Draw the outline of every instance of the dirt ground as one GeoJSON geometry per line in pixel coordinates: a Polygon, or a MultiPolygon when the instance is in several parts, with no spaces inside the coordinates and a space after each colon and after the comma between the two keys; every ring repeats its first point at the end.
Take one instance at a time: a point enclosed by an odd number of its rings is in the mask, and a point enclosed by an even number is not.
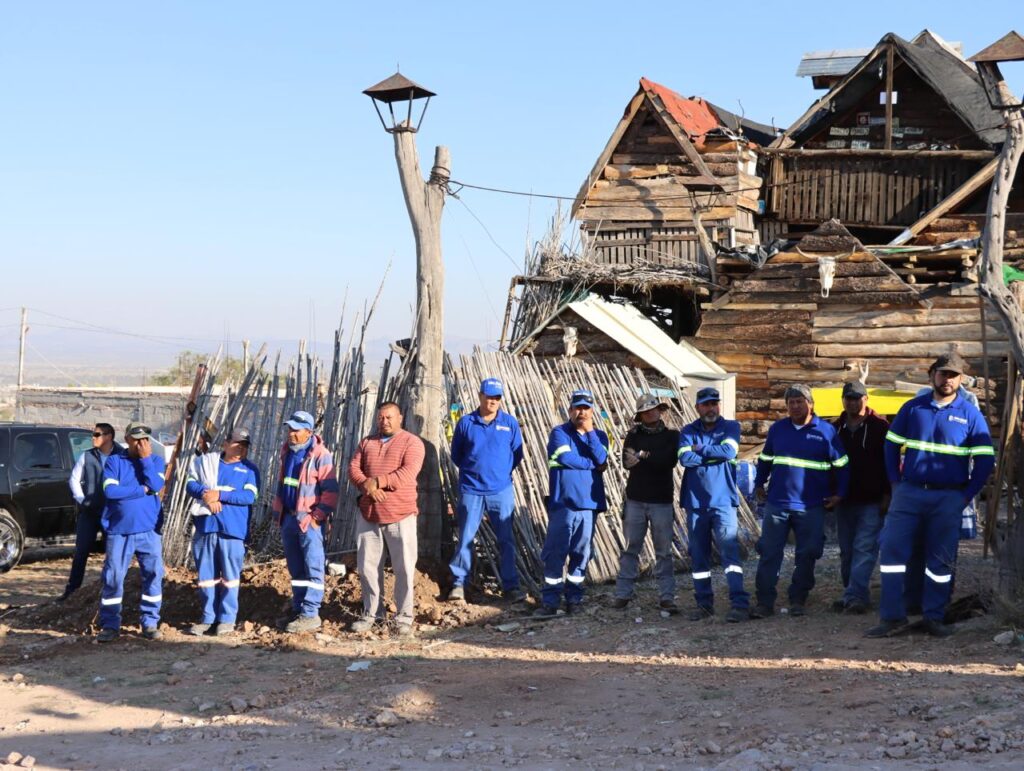
{"type": "MultiPolygon", "coordinates": [[[[726,597],[716,571],[719,616],[701,623],[659,614],[650,585],[626,611],[607,608],[608,586],[590,589],[585,614],[544,622],[531,621],[526,608],[470,592],[471,605],[440,603],[437,584],[422,575],[417,586],[417,637],[410,640],[345,632],[358,607],[358,581],[352,576],[331,580],[321,633],[287,637],[271,626],[287,602],[288,582],[281,562],[246,571],[239,617],[249,622],[232,638],[195,638],[182,634],[196,608],[189,574],[172,570],[164,587],[164,641],[146,642],[137,636],[137,615],[126,612],[126,633],[115,643],[99,647],[92,639],[98,592],[98,556],[81,591],[65,605],[52,602],[66,579],[68,556],[34,561],[0,578],[0,758],[42,768],[404,769],[427,768],[813,768],[1024,768],[1024,647],[993,641],[1010,627],[991,614],[958,622],[956,635],[943,641],[916,634],[885,640],[863,639],[873,616],[838,616],[828,611],[838,587],[836,555],[830,552],[818,565],[819,582],[803,619],[780,614],[763,621],[725,625],[726,597]]],[[[973,543],[962,549],[956,596],[984,593],[993,569],[973,543]]],[[[689,605],[689,578],[680,574],[680,600],[689,605]]],[[[138,594],[137,580],[125,593],[127,611],[138,594]]],[[[785,588],[792,563],[787,562],[780,585],[785,588]]]]}

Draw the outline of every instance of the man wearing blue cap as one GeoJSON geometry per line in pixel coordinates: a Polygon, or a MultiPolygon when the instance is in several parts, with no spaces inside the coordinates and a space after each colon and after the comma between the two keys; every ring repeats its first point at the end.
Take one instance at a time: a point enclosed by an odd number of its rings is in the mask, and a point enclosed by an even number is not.
{"type": "Polygon", "coordinates": [[[514,602],[521,602],[527,596],[520,587],[515,561],[516,551],[513,525],[514,497],[511,474],[523,459],[521,431],[516,418],[500,408],[503,392],[502,382],[495,378],[487,378],[481,382],[478,409],[463,416],[456,425],[451,442],[451,458],[459,470],[459,499],[457,514],[459,545],[450,565],[454,581],[448,597],[450,601],[465,601],[464,585],[472,565],[472,545],[485,511],[497,539],[500,551],[499,569],[504,597],[514,602]]]}
{"type": "Polygon", "coordinates": [[[595,513],[607,510],[603,476],[607,464],[609,443],[606,433],[594,427],[594,399],[590,390],[576,390],[571,395],[568,422],[555,427],[551,432],[547,449],[549,460],[549,495],[547,501],[548,527],[541,556],[544,564],[544,585],[542,593],[542,605],[534,614],[539,618],[552,618],[557,614],[564,590],[567,613],[572,614],[578,610],[582,601],[586,568],[590,555],[595,513]]]}
{"type": "Polygon", "coordinates": [[[739,503],[735,459],[739,451],[740,425],[737,421],[724,419],[720,414],[720,393],[711,387],[698,390],[695,402],[699,418],[680,431],[678,457],[685,470],[680,492],[680,504],[686,512],[692,575],[697,606],[688,618],[695,621],[713,616],[714,610],[711,576],[712,538],[716,542],[729,588],[731,609],[726,617],[726,622],[739,622],[748,618],[749,596],[744,588],[742,563],[739,557],[737,507],[739,503]]]}
{"type": "Polygon", "coordinates": [[[338,488],[332,455],[320,437],[314,434],[315,424],[313,416],[306,411],[295,411],[284,424],[288,437],[282,447],[280,475],[273,507],[281,527],[281,538],[292,586],[292,614],[279,622],[279,627],[290,633],[307,632],[321,627],[319,612],[324,593],[325,556],[323,526],[333,516],[338,500],[338,488]]]}

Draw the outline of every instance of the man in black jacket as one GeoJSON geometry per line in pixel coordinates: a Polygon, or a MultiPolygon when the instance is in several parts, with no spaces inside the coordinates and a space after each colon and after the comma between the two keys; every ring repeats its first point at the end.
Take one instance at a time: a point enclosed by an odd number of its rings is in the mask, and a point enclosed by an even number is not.
{"type": "Polygon", "coordinates": [[[623,465],[628,471],[624,511],[624,533],[627,544],[620,557],[620,568],[612,607],[624,609],[633,596],[635,582],[639,573],[639,556],[650,526],[656,556],[655,573],[657,578],[660,609],[677,614],[672,548],[674,530],[673,481],[679,432],[666,427],[662,417],[669,405],[652,394],[642,394],[637,401],[635,418],[637,425],[628,432],[623,445],[623,465]]]}
{"type": "Polygon", "coordinates": [[[889,423],[867,406],[868,396],[866,387],[860,382],[845,383],[842,393],[844,411],[833,423],[846,449],[850,462],[849,493],[838,506],[836,512],[844,594],[833,603],[833,609],[839,613],[864,614],[870,606],[869,582],[879,555],[879,538],[883,516],[890,497],[890,487],[884,461],[884,445],[889,423]]]}
{"type": "Polygon", "coordinates": [[[105,462],[115,448],[113,427],[107,423],[96,423],[92,435],[92,447],[77,458],[69,482],[73,497],[77,505],[75,550],[68,582],[63,593],[57,600],[64,601],[82,585],[88,556],[95,546],[97,534],[102,530],[100,519],[105,503],[103,491],[103,470],[105,462]]]}

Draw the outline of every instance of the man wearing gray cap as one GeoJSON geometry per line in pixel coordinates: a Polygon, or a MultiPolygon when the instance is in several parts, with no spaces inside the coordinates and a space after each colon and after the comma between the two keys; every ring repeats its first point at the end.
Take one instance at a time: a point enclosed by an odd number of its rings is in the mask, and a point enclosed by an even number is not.
{"type": "Polygon", "coordinates": [[[222,444],[222,452],[199,455],[193,459],[186,487],[193,500],[191,511],[194,523],[193,552],[202,611],[201,621],[191,626],[188,633],[199,636],[211,632],[219,637],[233,633],[238,609],[238,593],[251,512],[259,492],[259,471],[247,458],[251,437],[247,428],[238,427],[231,430],[222,444]]]}
{"type": "Polygon", "coordinates": [[[849,469],[850,479],[848,495],[836,508],[837,531],[840,550],[841,574],[844,590],[843,596],[833,603],[833,610],[840,613],[864,614],[870,606],[869,584],[878,556],[879,536],[890,493],[890,488],[884,462],[884,448],[888,422],[868,406],[869,397],[866,386],[858,381],[845,383],[842,392],[843,412],[833,423],[850,459],[849,469]]]}
{"type": "Polygon", "coordinates": [[[813,397],[809,388],[802,384],[788,386],[784,394],[788,415],[771,426],[758,461],[755,489],[758,499],[766,501],[761,534],[757,547],[760,557],[755,580],[757,603],[750,611],[750,618],[759,619],[773,615],[777,593],[776,587],[789,531],[795,534],[794,570],[789,588],[790,616],[804,616],[807,597],[815,584],[814,568],[817,560],[823,554],[825,508],[835,506],[847,494],[849,458],[833,426],[813,413],[813,397]]]}
{"type": "Polygon", "coordinates": [[[101,630],[97,637],[99,643],[111,642],[119,636],[121,621],[124,579],[134,556],[138,561],[141,579],[140,617],[143,637],[150,640],[161,639],[159,625],[164,569],[162,558],[162,543],[159,531],[162,514],[161,503],[158,495],[165,482],[165,462],[161,456],[152,452],[151,429],[142,423],[132,421],[125,430],[126,449],[114,452],[105,461],[103,473],[103,490],[106,501],[100,521],[107,535],[105,560],[103,568],[99,619],[101,630]]]}
{"type": "Polygon", "coordinates": [[[623,518],[623,526],[626,545],[620,556],[620,565],[612,608],[624,608],[633,596],[635,582],[639,574],[639,557],[650,526],[655,553],[655,567],[660,609],[673,614],[679,612],[675,600],[675,581],[672,550],[674,526],[674,510],[672,502],[674,483],[673,476],[679,432],[666,426],[663,418],[669,407],[664,400],[650,393],[638,396],[634,418],[636,424],[625,436],[622,453],[623,466],[628,470],[623,518]]]}

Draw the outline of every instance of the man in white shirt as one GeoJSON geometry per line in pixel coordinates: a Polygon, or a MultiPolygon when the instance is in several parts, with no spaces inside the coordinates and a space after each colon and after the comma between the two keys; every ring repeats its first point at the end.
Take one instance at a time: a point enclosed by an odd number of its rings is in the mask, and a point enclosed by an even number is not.
{"type": "Polygon", "coordinates": [[[64,601],[81,586],[89,553],[95,545],[97,533],[101,531],[100,520],[105,501],[103,490],[103,466],[114,448],[114,428],[108,423],[96,423],[92,435],[92,448],[79,456],[72,470],[69,486],[77,506],[75,551],[68,582],[63,593],[58,599],[64,601]]]}

